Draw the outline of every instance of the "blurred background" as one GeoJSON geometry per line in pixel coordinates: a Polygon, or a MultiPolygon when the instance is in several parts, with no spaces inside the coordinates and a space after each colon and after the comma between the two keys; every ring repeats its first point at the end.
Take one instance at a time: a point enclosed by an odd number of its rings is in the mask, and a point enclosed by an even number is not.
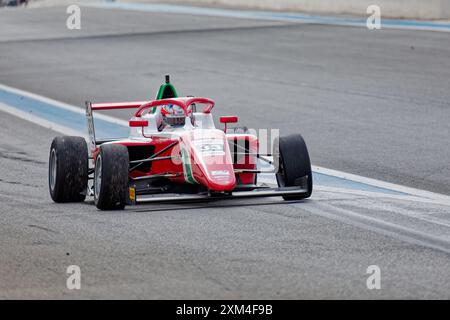
{"type": "MultiPolygon", "coordinates": [[[[367,8],[371,5],[377,5],[383,9],[383,17],[394,18],[425,19],[450,19],[450,0],[374,0],[185,0],[121,0],[120,2],[147,3],[163,3],[189,5],[214,6],[218,6],[230,8],[274,10],[285,11],[294,11],[310,13],[333,14],[348,14],[360,16],[365,14],[367,8]]],[[[118,0],[90,0],[78,1],[56,0],[0,0],[0,3],[5,6],[29,5],[33,6],[58,5],[70,3],[105,2],[119,2],[118,0]]]]}

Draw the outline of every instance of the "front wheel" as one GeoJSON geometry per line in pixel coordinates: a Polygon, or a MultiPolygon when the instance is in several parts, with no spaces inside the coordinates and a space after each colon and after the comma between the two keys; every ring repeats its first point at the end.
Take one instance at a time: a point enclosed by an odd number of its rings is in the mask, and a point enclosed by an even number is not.
{"type": "Polygon", "coordinates": [[[109,144],[100,146],[100,152],[97,156],[95,163],[94,176],[94,198],[97,208],[103,210],[119,210],[124,209],[126,203],[128,183],[129,161],[129,156],[127,147],[117,144],[109,144]]]}
{"type": "Polygon", "coordinates": [[[312,171],[309,154],[304,140],[300,134],[296,134],[279,138],[275,140],[274,156],[275,164],[278,169],[276,176],[277,182],[279,187],[301,186],[308,190],[306,194],[298,196],[283,196],[283,200],[299,200],[310,197],[313,189],[312,171]]]}

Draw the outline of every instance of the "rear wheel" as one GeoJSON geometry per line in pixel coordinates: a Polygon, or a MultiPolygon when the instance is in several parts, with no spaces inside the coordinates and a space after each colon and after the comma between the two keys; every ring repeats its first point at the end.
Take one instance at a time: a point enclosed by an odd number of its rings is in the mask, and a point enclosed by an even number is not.
{"type": "Polygon", "coordinates": [[[117,210],[124,209],[126,202],[128,184],[129,158],[127,147],[117,144],[109,144],[100,146],[100,152],[96,158],[94,176],[94,198],[97,208],[104,210],[117,210]]]}
{"type": "Polygon", "coordinates": [[[50,150],[49,163],[49,189],[52,200],[56,202],[81,202],[85,200],[88,180],[88,154],[87,145],[84,138],[80,137],[66,136],[60,136],[53,139],[50,150]]]}
{"type": "Polygon", "coordinates": [[[296,134],[279,138],[275,141],[274,156],[275,164],[278,168],[276,175],[277,182],[279,187],[301,186],[307,189],[307,193],[300,196],[283,196],[283,199],[288,200],[298,200],[310,197],[312,192],[313,187],[311,165],[308,151],[304,140],[300,134],[296,134]]]}

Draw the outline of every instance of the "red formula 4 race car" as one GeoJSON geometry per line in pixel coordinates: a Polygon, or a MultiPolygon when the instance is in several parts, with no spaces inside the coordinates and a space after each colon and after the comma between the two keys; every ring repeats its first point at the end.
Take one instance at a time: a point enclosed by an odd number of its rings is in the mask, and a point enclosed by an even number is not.
{"type": "Polygon", "coordinates": [[[244,128],[227,128],[227,124],[237,122],[237,116],[220,117],[220,122],[224,124],[224,130],[216,129],[211,112],[215,104],[213,100],[199,97],[178,97],[175,89],[166,75],[166,83],[161,86],[156,100],[139,102],[109,103],[86,103],[89,134],[89,150],[85,138],[68,136],[56,137],[51,144],[49,163],[49,188],[52,199],[56,202],[83,202],[87,195],[93,195],[96,206],[101,210],[123,209],[125,205],[146,202],[169,202],[229,199],[240,197],[260,197],[281,196],[286,200],[298,200],[310,197],[312,190],[312,176],[309,155],[303,138],[298,134],[274,139],[272,154],[260,154],[258,137],[244,128]],[[96,140],[94,128],[93,110],[136,109],[134,115],[129,121],[130,132],[129,137],[122,139],[96,140]],[[257,175],[268,171],[258,170],[258,161],[263,161],[272,165],[275,169],[270,172],[276,175],[278,188],[257,184],[257,175]],[[93,180],[92,185],[87,182],[93,180]]]}

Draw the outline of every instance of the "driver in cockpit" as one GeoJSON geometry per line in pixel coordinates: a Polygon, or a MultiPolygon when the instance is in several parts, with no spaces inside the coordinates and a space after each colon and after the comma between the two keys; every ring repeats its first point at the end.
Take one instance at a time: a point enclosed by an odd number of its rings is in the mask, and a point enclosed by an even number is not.
{"type": "Polygon", "coordinates": [[[161,108],[161,112],[165,123],[171,126],[182,126],[185,124],[185,120],[186,116],[184,110],[180,107],[176,105],[170,104],[169,105],[165,105],[161,108]]]}
{"type": "MultiPolygon", "coordinates": [[[[186,115],[183,109],[177,105],[169,104],[168,105],[164,105],[161,109],[161,113],[163,117],[165,123],[171,126],[184,126],[185,124],[186,115]]],[[[190,117],[192,122],[193,122],[193,112],[192,112],[195,108],[194,104],[192,104],[188,109],[188,115],[186,116],[190,117]]]]}

